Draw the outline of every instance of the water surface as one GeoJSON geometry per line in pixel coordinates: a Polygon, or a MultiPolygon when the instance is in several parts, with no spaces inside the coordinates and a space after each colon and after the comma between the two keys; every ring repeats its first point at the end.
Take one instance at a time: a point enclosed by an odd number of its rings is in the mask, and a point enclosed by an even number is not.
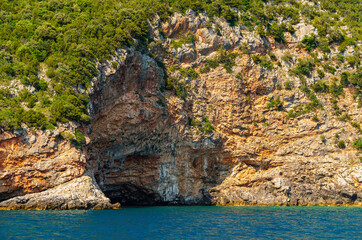
{"type": "Polygon", "coordinates": [[[126,208],[118,210],[83,210],[61,211],[0,211],[0,239],[130,239],[362,239],[362,208],[354,207],[207,207],[159,207],[137,208],[126,208]]]}

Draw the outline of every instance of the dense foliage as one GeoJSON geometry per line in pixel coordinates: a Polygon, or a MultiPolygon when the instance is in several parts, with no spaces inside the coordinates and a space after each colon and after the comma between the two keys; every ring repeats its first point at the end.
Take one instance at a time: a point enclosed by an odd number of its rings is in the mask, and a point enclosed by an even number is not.
{"type": "MultiPolygon", "coordinates": [[[[242,24],[250,30],[256,30],[261,35],[271,36],[279,43],[285,42],[284,31],[294,32],[292,25],[298,23],[302,17],[311,22],[318,30],[318,37],[311,36],[302,40],[308,51],[318,48],[327,53],[330,45],[337,44],[342,52],[349,46],[355,46],[361,38],[361,5],[359,0],[322,0],[320,7],[307,5],[295,0],[277,0],[271,1],[251,0],[92,0],[1,0],[0,5],[0,84],[4,86],[0,89],[0,127],[12,129],[20,128],[22,122],[29,126],[43,129],[52,127],[58,122],[76,121],[86,123],[90,121],[86,106],[89,101],[86,91],[90,86],[91,79],[97,75],[96,62],[109,59],[117,48],[134,45],[137,40],[137,47],[145,49],[150,42],[148,20],[157,13],[164,21],[174,12],[184,13],[187,9],[208,13],[212,22],[214,17],[223,17],[232,25],[242,24]],[[14,79],[27,88],[10,91],[14,79]],[[338,27],[347,25],[353,35],[349,37],[338,27]],[[283,23],[277,20],[283,17],[283,23]]],[[[235,56],[221,50],[218,59],[210,60],[205,71],[221,63],[229,73],[233,65],[235,56]]],[[[295,73],[300,76],[309,75],[315,66],[313,61],[299,61],[295,73]]],[[[361,95],[360,75],[346,75],[343,84],[357,86],[356,96],[361,95]]],[[[192,35],[186,35],[182,40],[172,42],[177,48],[184,43],[194,43],[197,39],[192,35]]],[[[359,66],[359,56],[352,56],[345,60],[353,66],[359,66]]],[[[274,67],[268,59],[260,58],[260,64],[269,70],[274,67]]],[[[185,72],[193,77],[198,73],[192,72],[185,72]]],[[[284,61],[291,61],[290,57],[286,56],[284,61]]],[[[184,90],[179,93],[185,98],[184,90]]]]}

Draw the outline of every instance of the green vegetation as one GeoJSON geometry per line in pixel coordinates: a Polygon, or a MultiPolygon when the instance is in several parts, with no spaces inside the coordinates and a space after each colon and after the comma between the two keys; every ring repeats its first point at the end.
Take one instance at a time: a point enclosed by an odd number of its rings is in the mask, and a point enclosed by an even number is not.
{"type": "Polygon", "coordinates": [[[168,77],[166,80],[166,84],[165,89],[170,90],[174,90],[177,97],[178,97],[184,100],[185,102],[188,95],[188,89],[184,81],[178,81],[178,79],[174,77],[168,77]]]}
{"type": "Polygon", "coordinates": [[[202,120],[202,121],[195,119],[190,118],[189,121],[189,125],[198,128],[198,131],[202,132],[206,134],[210,134],[215,130],[214,128],[207,117],[203,117],[202,120]]]}
{"type": "Polygon", "coordinates": [[[293,70],[294,74],[299,77],[301,78],[304,76],[310,76],[311,72],[313,71],[315,66],[315,62],[310,58],[309,58],[305,60],[299,59],[297,65],[293,70]]]}
{"type": "Polygon", "coordinates": [[[67,141],[75,145],[78,149],[82,149],[82,148],[86,141],[85,137],[82,132],[78,129],[76,129],[74,133],[75,134],[73,134],[69,132],[61,132],[60,135],[63,138],[69,140],[67,141]]]}
{"type": "Polygon", "coordinates": [[[199,74],[191,67],[187,69],[183,68],[173,65],[170,67],[170,71],[172,72],[179,71],[182,76],[191,80],[196,80],[199,76],[199,74]]]}
{"type": "Polygon", "coordinates": [[[317,69],[318,77],[321,79],[325,77],[324,71],[320,69],[317,69]]]}
{"type": "Polygon", "coordinates": [[[358,130],[361,131],[361,127],[359,123],[355,122],[351,122],[351,125],[358,130]]]}
{"type": "Polygon", "coordinates": [[[114,50],[121,47],[133,45],[133,39],[139,39],[139,43],[145,45],[148,40],[148,19],[159,9],[165,9],[159,1],[121,1],[121,5],[115,1],[75,0],[52,0],[48,1],[34,0],[27,1],[15,0],[5,0],[0,2],[0,79],[2,85],[6,85],[11,79],[20,79],[22,84],[26,86],[34,87],[35,91],[25,98],[12,94],[5,99],[2,95],[0,106],[0,123],[1,127],[12,129],[20,128],[21,121],[32,127],[43,128],[59,121],[65,122],[71,120],[83,122],[89,122],[85,104],[89,102],[88,95],[77,93],[76,89],[90,87],[90,80],[97,75],[96,60],[103,61],[114,55],[114,50]],[[39,73],[43,66],[52,81],[47,82],[40,78],[39,73]],[[26,106],[33,109],[25,111],[22,102],[27,102],[26,106]]]}
{"type": "Polygon", "coordinates": [[[191,33],[188,33],[184,35],[177,41],[176,42],[173,38],[171,41],[171,45],[175,48],[177,49],[178,48],[182,48],[182,45],[185,44],[192,44],[196,42],[197,40],[196,36],[195,35],[191,33]]]}
{"type": "MultiPolygon", "coordinates": [[[[320,0],[320,8],[316,5],[303,4],[299,1],[289,0],[265,1],[259,0],[219,0],[215,1],[185,0],[180,1],[168,0],[48,0],[2,0],[0,6],[0,86],[9,86],[11,80],[18,79],[27,90],[17,91],[0,88],[0,128],[17,129],[24,123],[31,127],[44,129],[53,127],[58,122],[76,121],[87,124],[90,120],[86,106],[90,100],[84,92],[91,86],[91,79],[97,75],[96,63],[110,59],[118,48],[133,46],[146,53],[153,40],[150,36],[149,20],[156,14],[164,21],[174,12],[184,13],[189,9],[199,12],[206,12],[210,19],[209,27],[216,16],[226,19],[231,26],[243,25],[250,30],[256,29],[263,35],[270,36],[283,45],[285,41],[285,32],[295,33],[292,25],[298,23],[301,17],[315,26],[318,31],[318,38],[312,35],[302,40],[304,45],[309,51],[318,48],[326,53],[330,52],[330,47],[337,46],[342,54],[349,46],[353,46],[356,50],[354,55],[337,59],[359,70],[342,79],[341,86],[354,86],[355,97],[362,106],[362,91],[360,63],[360,54],[356,45],[361,39],[361,7],[359,1],[341,0],[320,0]],[[342,26],[348,26],[350,35],[340,28],[342,26]],[[41,77],[44,71],[47,77],[41,77]],[[235,9],[241,11],[239,16],[235,9]],[[283,17],[283,22],[278,21],[283,17]]],[[[235,63],[236,54],[221,49],[217,58],[206,62],[202,72],[206,72],[220,64],[230,73],[235,63]]],[[[299,61],[293,72],[299,77],[308,76],[313,70],[316,63],[307,59],[299,61]]],[[[183,99],[187,95],[185,85],[168,78],[166,88],[174,88],[183,99]]],[[[185,43],[190,44],[197,40],[193,34],[188,33],[170,43],[176,48],[185,43]]],[[[267,56],[261,58],[259,64],[269,70],[275,68],[267,56]]],[[[189,69],[179,72],[191,80],[197,78],[197,73],[189,69]]],[[[325,71],[333,74],[336,70],[333,66],[325,65],[325,71]]],[[[292,56],[283,56],[282,61],[292,62],[292,56]]],[[[243,53],[249,53],[248,48],[242,48],[243,53]]],[[[115,68],[119,65],[112,61],[111,66],[115,68]]],[[[221,31],[216,25],[216,32],[221,31]]],[[[275,61],[271,55],[271,60],[275,61]]]]}
{"type": "Polygon", "coordinates": [[[357,99],[358,99],[358,106],[361,107],[362,105],[362,67],[360,66],[359,66],[356,71],[351,74],[349,74],[347,80],[354,88],[354,98],[357,99]]]}
{"type": "Polygon", "coordinates": [[[344,149],[346,146],[344,141],[342,140],[340,140],[337,144],[338,148],[344,149]]]}
{"type": "Polygon", "coordinates": [[[228,73],[232,73],[232,67],[235,66],[235,59],[238,55],[235,53],[228,52],[230,53],[228,53],[224,47],[220,47],[218,51],[218,56],[214,59],[207,59],[205,64],[203,68],[201,69],[201,73],[206,73],[222,64],[228,73]]]}
{"type": "Polygon", "coordinates": [[[314,92],[319,93],[325,93],[329,92],[329,87],[327,83],[324,81],[320,80],[316,82],[310,87],[312,88],[314,92]]]}
{"type": "Polygon", "coordinates": [[[315,114],[312,118],[312,121],[318,122],[319,120],[319,119],[315,114]]]}
{"type": "Polygon", "coordinates": [[[267,68],[265,69],[270,70],[274,69],[274,67],[272,63],[268,58],[267,56],[263,56],[253,55],[252,58],[255,64],[259,64],[262,67],[267,68]]]}
{"type": "Polygon", "coordinates": [[[306,104],[299,104],[289,111],[288,112],[286,119],[294,118],[302,115],[307,114],[318,109],[323,109],[323,107],[321,103],[319,101],[314,93],[310,92],[311,91],[307,87],[305,88],[309,90],[306,93],[308,98],[312,101],[306,104]]]}
{"type": "Polygon", "coordinates": [[[353,147],[360,151],[362,151],[362,138],[357,138],[359,139],[355,140],[352,146],[353,147]]]}
{"type": "Polygon", "coordinates": [[[302,42],[307,50],[309,51],[313,50],[317,48],[319,43],[318,44],[317,36],[314,34],[310,35],[312,36],[305,36],[302,40],[302,42]]]}
{"type": "Polygon", "coordinates": [[[289,80],[287,80],[284,85],[285,89],[288,90],[292,90],[293,86],[292,87],[292,82],[289,80]]]}
{"type": "Polygon", "coordinates": [[[186,97],[187,98],[189,94],[188,90],[190,89],[190,86],[186,84],[187,81],[192,80],[196,80],[199,76],[199,74],[191,67],[187,69],[172,65],[168,71],[173,72],[178,71],[185,79],[186,77],[186,82],[182,80],[180,80],[175,77],[167,77],[166,80],[166,84],[164,88],[168,90],[174,90],[177,97],[178,97],[186,101],[186,97]]]}
{"type": "Polygon", "coordinates": [[[267,108],[270,109],[274,109],[279,111],[283,110],[283,105],[285,104],[281,101],[279,95],[278,97],[270,99],[270,101],[267,105],[267,108]]]}
{"type": "Polygon", "coordinates": [[[243,80],[242,73],[241,72],[237,74],[236,73],[235,78],[236,78],[240,80],[243,80]]]}

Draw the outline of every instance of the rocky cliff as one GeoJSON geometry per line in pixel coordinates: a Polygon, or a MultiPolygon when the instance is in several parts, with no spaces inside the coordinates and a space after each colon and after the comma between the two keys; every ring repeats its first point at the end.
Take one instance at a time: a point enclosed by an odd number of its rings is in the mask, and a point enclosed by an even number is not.
{"type": "MultiPolygon", "coordinates": [[[[99,76],[95,79],[90,93],[92,122],[83,128],[88,140],[82,151],[77,149],[61,136],[61,132],[74,132],[78,126],[70,124],[62,126],[51,132],[33,131],[29,129],[15,133],[3,132],[0,141],[0,200],[8,200],[0,203],[0,208],[60,208],[71,208],[112,207],[105,196],[113,202],[130,205],[180,204],[253,205],[362,205],[362,167],[360,151],[352,147],[354,141],[362,136],[359,125],[362,121],[362,114],[353,93],[353,87],[344,87],[342,93],[336,96],[331,93],[310,94],[303,86],[310,87],[322,79],[328,84],[333,84],[342,72],[356,71],[352,66],[339,64],[335,59],[338,51],[332,48],[328,57],[318,52],[314,57],[321,61],[316,65],[319,70],[325,61],[338,68],[333,74],[326,72],[322,78],[315,69],[301,78],[291,73],[301,60],[311,58],[310,54],[299,45],[303,37],[317,32],[312,25],[302,22],[294,26],[295,34],[285,33],[286,43],[280,43],[239,26],[231,27],[226,21],[216,18],[211,25],[208,16],[188,11],[186,15],[174,14],[166,23],[156,18],[149,24],[154,41],[147,51],[138,51],[133,48],[118,51],[114,58],[98,65],[99,76]],[[92,188],[88,186],[85,194],[74,181],[80,181],[85,176],[94,177],[92,188]],[[45,204],[52,194],[62,203],[57,206],[45,204]],[[77,197],[60,197],[74,185],[77,197]],[[77,203],[66,204],[71,199],[77,203]],[[40,199],[36,205],[32,199],[40,199]],[[184,40],[187,35],[191,40],[184,40]]],[[[353,54],[353,49],[349,49],[344,55],[353,54]]]]}

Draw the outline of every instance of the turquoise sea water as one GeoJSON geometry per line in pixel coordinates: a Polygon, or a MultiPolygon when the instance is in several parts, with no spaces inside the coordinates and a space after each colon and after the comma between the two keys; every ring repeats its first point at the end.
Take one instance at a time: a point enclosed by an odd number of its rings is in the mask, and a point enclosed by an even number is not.
{"type": "Polygon", "coordinates": [[[147,208],[126,208],[118,210],[92,210],[54,211],[0,211],[0,239],[131,239],[362,239],[362,208],[346,207],[149,207],[147,208]]]}

